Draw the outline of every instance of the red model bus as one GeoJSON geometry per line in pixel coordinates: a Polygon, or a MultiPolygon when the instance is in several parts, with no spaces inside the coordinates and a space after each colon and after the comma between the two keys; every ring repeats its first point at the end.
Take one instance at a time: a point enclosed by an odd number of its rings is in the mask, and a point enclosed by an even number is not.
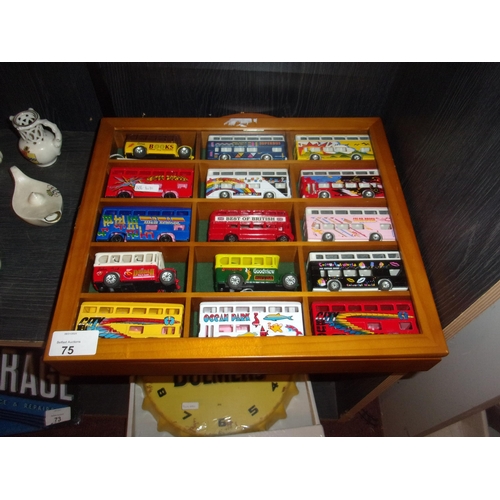
{"type": "Polygon", "coordinates": [[[105,197],[111,197],[132,198],[136,197],[149,198],[192,198],[194,175],[194,171],[187,169],[158,168],[138,167],[134,166],[130,167],[115,166],[111,168],[105,192],[105,197]]]}
{"type": "Polygon", "coordinates": [[[363,299],[359,300],[344,300],[313,302],[311,308],[312,329],[314,335],[362,335],[385,334],[420,334],[412,302],[406,299],[396,300],[384,300],[363,299]]]}
{"type": "Polygon", "coordinates": [[[211,213],[209,224],[208,237],[208,241],[226,241],[230,242],[241,241],[293,241],[294,237],[292,232],[290,220],[287,212],[282,210],[217,210],[211,213]]]}

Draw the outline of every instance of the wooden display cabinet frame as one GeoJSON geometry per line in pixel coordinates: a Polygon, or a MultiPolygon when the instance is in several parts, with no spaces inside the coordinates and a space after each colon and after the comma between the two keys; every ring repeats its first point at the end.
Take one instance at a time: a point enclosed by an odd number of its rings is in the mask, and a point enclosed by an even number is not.
{"type": "MultiPolygon", "coordinates": [[[[277,118],[250,114],[241,116],[258,119],[246,127],[226,125],[228,118],[103,118],[100,125],[49,334],[44,360],[62,373],[70,375],[121,375],[241,373],[402,373],[429,369],[448,353],[446,344],[403,194],[381,120],[377,118],[277,118]],[[221,202],[229,208],[255,206],[255,202],[209,199],[203,197],[207,169],[221,164],[203,158],[208,134],[221,131],[228,133],[282,132],[286,135],[288,160],[279,161],[279,166],[289,169],[293,199],[260,200],[259,207],[288,210],[296,238],[294,242],[233,243],[236,254],[243,244],[246,252],[278,253],[284,261],[292,263],[300,279],[300,288],[294,292],[251,292],[229,293],[209,291],[199,286],[197,271],[201,265],[208,266],[216,252],[228,252],[228,243],[207,242],[202,230],[211,211],[221,207],[221,202]],[[307,288],[305,264],[309,251],[326,249],[342,250],[397,249],[402,255],[409,282],[409,292],[355,292],[355,297],[394,298],[411,297],[419,324],[420,334],[409,335],[337,336],[313,336],[311,332],[310,303],[316,300],[352,297],[352,292],[310,292],[307,288]],[[299,170],[311,168],[311,163],[292,159],[295,133],[366,133],[370,135],[376,160],[356,162],[356,168],[379,168],[386,199],[301,199],[298,194],[299,170]],[[54,331],[74,330],[80,304],[87,300],[111,301],[176,302],[186,306],[182,338],[156,339],[99,339],[97,353],[91,356],[48,356],[54,331]],[[102,198],[110,167],[140,160],[109,159],[123,145],[127,133],[146,133],[175,132],[194,143],[194,160],[147,160],[152,165],[180,166],[194,169],[195,183],[193,197],[189,199],[132,199],[102,198]],[[199,338],[191,336],[197,330],[194,321],[201,301],[257,300],[294,300],[302,302],[306,335],[302,337],[228,338],[199,338]],[[154,249],[163,251],[168,261],[178,262],[186,271],[180,292],[99,294],[90,292],[92,263],[96,251],[154,249]],[[193,210],[190,242],[159,243],[155,242],[129,243],[95,242],[96,225],[102,208],[115,204],[189,207],[193,210]],[[385,205],[389,207],[397,242],[320,243],[304,241],[301,222],[306,206],[349,206],[372,207],[385,205]]],[[[352,168],[352,162],[330,162],[313,165],[320,168],[352,168]]],[[[276,162],[250,161],[245,166],[269,168],[278,166],[276,162]]],[[[224,167],[242,168],[242,161],[225,161],[224,167]]]]}

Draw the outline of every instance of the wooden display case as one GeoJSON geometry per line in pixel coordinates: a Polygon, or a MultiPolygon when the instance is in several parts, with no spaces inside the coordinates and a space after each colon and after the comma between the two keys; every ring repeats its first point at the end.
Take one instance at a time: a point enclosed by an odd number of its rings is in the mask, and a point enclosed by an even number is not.
{"type": "Polygon", "coordinates": [[[260,115],[240,115],[252,118],[243,128],[237,117],[173,119],[106,118],[101,121],[52,322],[44,359],[62,373],[70,375],[126,375],[239,373],[401,373],[429,369],[447,354],[447,348],[418,246],[381,120],[377,118],[276,118],[260,115]],[[280,133],[286,136],[288,161],[224,161],[224,168],[286,168],[291,178],[292,198],[253,201],[209,199],[204,197],[207,169],[221,167],[221,162],[204,159],[208,134],[221,133],[280,133]],[[180,338],[156,339],[99,339],[96,355],[83,356],[49,356],[53,332],[74,330],[80,303],[88,301],[171,302],[185,305],[183,334],[180,338]],[[294,135],[305,133],[354,133],[370,135],[376,160],[356,162],[356,168],[378,168],[385,191],[385,199],[305,199],[298,196],[298,183],[300,170],[314,168],[352,168],[353,162],[318,162],[293,160],[294,135]],[[310,251],[329,250],[398,250],[402,256],[409,282],[409,292],[313,292],[308,290],[305,264],[310,251]],[[310,306],[313,301],[353,297],[411,298],[416,312],[420,333],[411,335],[312,336],[310,306]],[[257,300],[300,300],[304,313],[305,337],[198,338],[196,318],[202,301],[248,301],[257,300]],[[168,293],[97,293],[92,291],[91,282],[93,258],[97,252],[160,249],[181,275],[181,291],[168,293]],[[101,210],[111,205],[191,208],[192,212],[190,242],[95,242],[96,230],[101,210]],[[306,206],[334,206],[389,207],[396,238],[396,242],[307,242],[302,233],[302,221],[306,206]],[[275,253],[297,273],[301,284],[296,291],[264,292],[214,292],[211,280],[214,256],[220,252],[275,253]],[[110,167],[118,165],[131,165],[140,161],[155,166],[173,166],[194,171],[193,198],[157,199],[103,198],[110,167]],[[256,208],[285,209],[291,217],[295,238],[293,242],[207,242],[206,228],[209,214],[223,205],[228,208],[256,208]],[[177,133],[194,151],[194,160],[122,160],[112,156],[122,149],[127,133],[177,133]]]}

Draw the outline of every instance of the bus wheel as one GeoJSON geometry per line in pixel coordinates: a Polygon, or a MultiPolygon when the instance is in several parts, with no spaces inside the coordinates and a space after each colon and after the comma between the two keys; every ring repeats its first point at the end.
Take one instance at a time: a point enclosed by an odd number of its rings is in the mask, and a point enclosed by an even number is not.
{"type": "Polygon", "coordinates": [[[297,277],[293,274],[285,274],[282,279],[282,283],[283,287],[287,290],[294,290],[296,289],[298,285],[298,281],[297,277]]]}
{"type": "Polygon", "coordinates": [[[168,270],[164,270],[160,275],[160,281],[164,286],[168,286],[173,284],[175,281],[175,277],[173,272],[168,270]]]}
{"type": "Polygon", "coordinates": [[[273,159],[271,155],[267,154],[263,154],[265,155],[262,155],[261,159],[264,160],[268,161],[273,159]]]}
{"type": "Polygon", "coordinates": [[[282,235],[277,238],[277,241],[281,242],[285,242],[289,241],[289,237],[286,235],[282,235]]]}
{"type": "Polygon", "coordinates": [[[162,234],[161,236],[160,234],[159,241],[162,242],[172,242],[173,240],[171,236],[167,234],[162,234]]]}
{"type": "Polygon", "coordinates": [[[236,290],[243,287],[243,279],[240,275],[234,274],[229,276],[227,280],[227,284],[230,289],[236,290]]]}
{"type": "Polygon", "coordinates": [[[220,160],[230,160],[231,158],[229,154],[221,154],[219,157],[220,160]]]}
{"type": "Polygon", "coordinates": [[[178,154],[179,158],[184,159],[188,159],[191,155],[191,148],[187,146],[181,146],[178,150],[178,154]]]}
{"type": "Polygon", "coordinates": [[[274,193],[270,192],[266,192],[263,197],[269,199],[274,198],[274,193]]]}
{"type": "Polygon", "coordinates": [[[369,238],[370,241],[380,241],[382,240],[382,236],[378,233],[372,233],[369,238]]]}
{"type": "Polygon", "coordinates": [[[328,290],[333,292],[340,291],[342,287],[340,281],[336,280],[332,280],[328,282],[327,285],[328,290]]]}
{"type": "Polygon", "coordinates": [[[124,241],[124,237],[120,234],[116,233],[118,234],[113,234],[109,239],[109,241],[114,242],[122,242],[124,241]]]}
{"type": "Polygon", "coordinates": [[[351,159],[354,160],[362,160],[362,156],[358,154],[353,154],[355,155],[352,155],[351,159]]]}
{"type": "Polygon", "coordinates": [[[147,152],[146,148],[142,146],[138,146],[134,148],[133,152],[133,156],[136,158],[143,158],[146,156],[147,152]]]}
{"type": "Polygon", "coordinates": [[[117,196],[119,198],[131,198],[132,196],[129,192],[125,191],[121,191],[117,196]]]}
{"type": "Polygon", "coordinates": [[[331,233],[327,232],[322,235],[322,240],[325,241],[334,241],[334,235],[331,233]]]}
{"type": "Polygon", "coordinates": [[[236,235],[232,234],[229,234],[225,236],[224,240],[228,242],[236,242],[238,239],[236,235]]]}
{"type": "Polygon", "coordinates": [[[172,192],[167,192],[163,194],[163,198],[176,198],[176,194],[172,192]]]}
{"type": "Polygon", "coordinates": [[[110,273],[106,274],[103,280],[104,285],[108,288],[115,288],[119,285],[120,281],[119,275],[116,273],[110,273]]]}
{"type": "Polygon", "coordinates": [[[223,192],[220,192],[219,197],[225,199],[229,199],[230,197],[230,196],[229,192],[225,191],[221,191],[223,192]]]}
{"type": "Polygon", "coordinates": [[[375,197],[375,193],[371,190],[365,190],[364,192],[363,190],[362,196],[365,198],[373,198],[375,197]]]}
{"type": "Polygon", "coordinates": [[[330,197],[328,192],[322,191],[318,194],[319,199],[320,198],[328,198],[330,197]]]}
{"type": "Polygon", "coordinates": [[[321,159],[319,155],[317,154],[313,154],[311,155],[310,156],[310,160],[319,160],[321,159]]]}
{"type": "Polygon", "coordinates": [[[383,279],[378,282],[378,287],[380,291],[388,291],[392,289],[392,285],[391,281],[386,279],[383,279]]]}

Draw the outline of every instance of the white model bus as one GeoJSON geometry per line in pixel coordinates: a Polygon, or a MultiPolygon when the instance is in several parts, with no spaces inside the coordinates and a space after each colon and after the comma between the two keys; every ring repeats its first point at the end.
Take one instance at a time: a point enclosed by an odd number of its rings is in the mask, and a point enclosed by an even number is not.
{"type": "Polygon", "coordinates": [[[285,169],[209,169],[207,173],[206,186],[206,198],[237,198],[248,199],[271,198],[291,198],[291,194],[289,178],[289,172],[285,169]]]}
{"type": "Polygon", "coordinates": [[[278,336],[304,336],[304,330],[301,302],[281,301],[254,302],[237,302],[201,302],[199,312],[199,337],[221,337],[226,336],[230,337],[251,336],[255,337],[278,336]]]}

